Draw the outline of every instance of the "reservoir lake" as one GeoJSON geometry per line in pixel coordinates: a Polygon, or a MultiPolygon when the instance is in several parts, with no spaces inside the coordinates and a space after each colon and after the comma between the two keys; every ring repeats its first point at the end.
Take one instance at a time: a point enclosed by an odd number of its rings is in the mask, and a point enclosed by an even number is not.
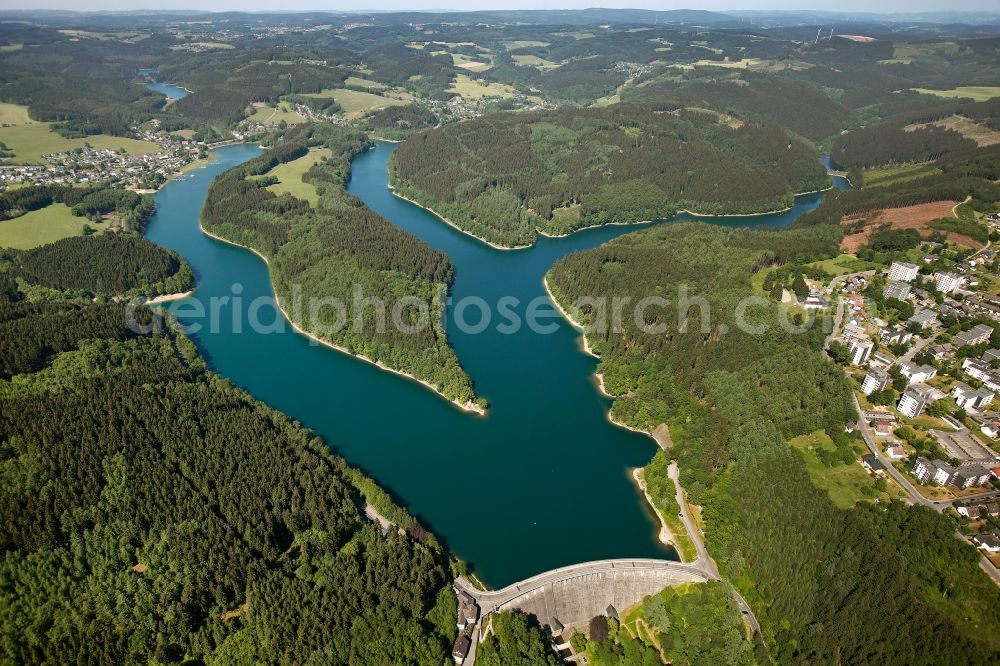
{"type": "MultiPolygon", "coordinates": [[[[606,417],[611,401],[599,393],[594,378],[597,360],[581,352],[580,335],[549,306],[541,280],[556,260],[572,252],[588,249],[649,224],[586,229],[564,238],[540,238],[531,249],[499,251],[445,224],[431,213],[394,196],[388,188],[387,165],[394,144],[381,143],[354,159],[349,191],[387,219],[449,255],[455,267],[452,299],[477,296],[494,306],[504,296],[518,298],[521,317],[532,299],[543,298],[555,332],[535,333],[524,325],[514,334],[502,334],[493,325],[480,334],[464,334],[453,325],[454,309],[448,309],[449,339],[478,394],[490,402],[486,417],[465,412],[421,385],[318,344],[293,331],[281,315],[267,308],[259,319],[283,330],[265,333],[232,327],[256,297],[272,295],[267,267],[256,254],[203,235],[197,220],[213,177],[261,153],[258,147],[237,145],[216,150],[209,165],[176,178],[155,195],[157,210],[148,227],[147,238],[182,254],[194,268],[198,287],[193,296],[168,307],[184,323],[205,323],[185,315],[195,302],[228,295],[231,303],[221,308],[218,330],[189,333],[215,371],[322,436],[337,453],[372,476],[433,531],[489,585],[499,587],[556,567],[594,559],[625,557],[677,558],[673,551],[657,542],[658,523],[630,478],[629,469],[647,464],[657,447],[650,437],[614,426],[606,417]]],[[[783,226],[822,201],[822,193],[798,196],[793,210],[772,215],[696,219],[731,226],[783,226]]],[[[478,309],[472,308],[466,319],[476,322],[478,309]]],[[[847,187],[844,179],[835,178],[836,187],[847,187]]]]}

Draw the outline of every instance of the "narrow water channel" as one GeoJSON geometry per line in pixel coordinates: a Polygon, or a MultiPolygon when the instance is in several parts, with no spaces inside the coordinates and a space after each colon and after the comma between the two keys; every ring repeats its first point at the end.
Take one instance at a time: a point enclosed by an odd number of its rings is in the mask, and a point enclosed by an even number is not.
{"type": "MultiPolygon", "coordinates": [[[[156,197],[158,209],[148,228],[149,239],[180,252],[194,267],[199,282],[195,296],[172,307],[182,321],[195,322],[184,311],[217,296],[235,299],[221,309],[220,330],[191,333],[215,371],[314,430],[351,463],[361,467],[395,495],[492,586],[499,587],[552,568],[586,560],[615,557],[675,557],[656,541],[656,524],[630,480],[628,469],[648,463],[655,445],[650,438],[615,427],[605,419],[610,401],[600,396],[593,382],[596,360],[580,352],[577,332],[553,315],[555,333],[541,334],[527,329],[504,335],[491,326],[478,335],[464,334],[453,325],[454,311],[449,309],[449,336],[459,358],[490,407],[487,417],[466,414],[422,386],[313,343],[286,327],[275,333],[237,332],[232,325],[234,310],[240,314],[255,297],[272,294],[266,266],[251,252],[213,240],[200,232],[197,219],[211,178],[259,153],[257,148],[239,145],[218,150],[211,164],[167,185],[156,197]]],[[[502,297],[518,298],[520,314],[535,298],[545,298],[541,279],[555,260],[571,252],[591,248],[639,227],[609,227],[586,230],[560,240],[543,238],[530,250],[498,251],[450,227],[422,209],[394,197],[388,189],[386,166],[394,146],[383,143],[355,159],[349,190],[381,215],[449,255],[456,266],[453,299],[476,296],[493,305],[502,297]]],[[[702,218],[719,224],[782,226],[820,202],[823,195],[804,195],[788,213],[746,218],[702,218]]]]}

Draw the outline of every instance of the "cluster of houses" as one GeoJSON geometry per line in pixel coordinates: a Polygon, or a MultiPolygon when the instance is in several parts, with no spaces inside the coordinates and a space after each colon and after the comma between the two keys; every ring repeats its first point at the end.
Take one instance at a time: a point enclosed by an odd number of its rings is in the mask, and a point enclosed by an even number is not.
{"type": "MultiPolygon", "coordinates": [[[[970,523],[992,519],[1000,518],[1000,502],[993,501],[984,503],[956,507],[957,512],[968,519],[970,523]]],[[[977,548],[989,554],[1000,554],[1000,530],[994,526],[991,530],[972,535],[970,539],[977,548]]],[[[990,527],[985,522],[983,526],[990,527]]],[[[997,524],[994,519],[993,524],[997,524]]]]}
{"type": "MultiPolygon", "coordinates": [[[[927,485],[954,486],[961,489],[984,485],[997,475],[994,471],[982,464],[969,462],[954,466],[938,459],[930,460],[924,457],[918,457],[911,470],[912,475],[920,482],[927,485]]],[[[1000,471],[1000,467],[996,467],[995,471],[1000,471]]]]}
{"type": "Polygon", "coordinates": [[[21,184],[44,185],[102,182],[112,182],[130,188],[146,188],[161,182],[200,156],[205,149],[204,144],[172,135],[165,132],[145,132],[140,135],[143,140],[154,142],[159,146],[159,152],[136,155],[132,155],[120,150],[98,149],[86,146],[68,151],[43,155],[44,165],[0,165],[0,185],[21,184]]]}
{"type": "Polygon", "coordinates": [[[456,626],[460,632],[453,645],[452,657],[455,663],[461,665],[467,659],[472,648],[474,631],[479,618],[479,608],[475,600],[464,591],[456,590],[458,601],[457,619],[456,626]]]}

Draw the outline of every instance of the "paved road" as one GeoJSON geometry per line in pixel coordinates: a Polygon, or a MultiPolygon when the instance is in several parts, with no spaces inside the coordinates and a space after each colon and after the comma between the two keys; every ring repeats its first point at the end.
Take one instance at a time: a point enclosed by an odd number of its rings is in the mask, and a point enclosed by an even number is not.
{"type": "MultiPolygon", "coordinates": [[[[673,481],[675,488],[675,498],[680,510],[680,516],[690,537],[696,548],[697,558],[691,565],[698,567],[707,577],[716,580],[723,580],[714,561],[710,556],[705,545],[700,531],[689,515],[686,500],[679,479],[679,468],[676,461],[671,461],[668,470],[668,477],[673,481]]],[[[736,588],[727,582],[727,585],[734,596],[742,613],[749,621],[754,634],[758,634],[760,630],[760,625],[754,614],[752,609],[736,588]]]]}
{"type": "Polygon", "coordinates": [[[845,300],[835,293],[840,284],[853,277],[870,277],[875,274],[875,270],[868,270],[840,275],[831,279],[829,286],[831,297],[835,299],[837,304],[837,309],[833,326],[824,343],[823,349],[827,350],[840,329],[844,314],[846,305],[845,300]]]}
{"type": "MultiPolygon", "coordinates": [[[[925,497],[917,490],[905,475],[892,465],[875,442],[862,415],[856,395],[852,392],[855,407],[859,415],[859,420],[858,424],[865,442],[871,453],[877,457],[887,471],[908,494],[912,503],[926,506],[940,513],[957,502],[966,502],[990,499],[1000,497],[1000,491],[986,491],[949,500],[932,500],[925,497]]],[[[983,554],[980,560],[980,566],[993,580],[996,584],[1000,586],[1000,570],[983,554]]],[[[960,532],[956,532],[956,537],[969,543],[968,538],[960,532]]]]}

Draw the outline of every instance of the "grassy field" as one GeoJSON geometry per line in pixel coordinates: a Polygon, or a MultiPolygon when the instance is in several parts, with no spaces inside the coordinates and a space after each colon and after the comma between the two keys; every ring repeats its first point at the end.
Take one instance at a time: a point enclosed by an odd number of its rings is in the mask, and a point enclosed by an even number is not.
{"type": "Polygon", "coordinates": [[[559,66],[557,63],[544,59],[534,55],[514,55],[512,58],[517,65],[526,66],[532,66],[542,70],[554,68],[559,66]]]}
{"type": "Polygon", "coordinates": [[[369,112],[382,109],[391,106],[405,105],[411,100],[385,96],[345,89],[330,89],[307,96],[322,98],[332,98],[343,108],[343,112],[349,117],[359,117],[369,112]]]}
{"type": "Polygon", "coordinates": [[[549,46],[549,42],[530,40],[512,40],[510,41],[505,41],[504,46],[509,50],[531,47],[545,47],[549,46]]]}
{"type": "Polygon", "coordinates": [[[42,209],[30,212],[14,219],[0,221],[0,247],[19,249],[23,250],[47,244],[67,237],[80,235],[86,223],[96,230],[101,231],[107,228],[109,222],[93,223],[82,217],[73,216],[69,207],[58,202],[42,209]]]}
{"type": "Polygon", "coordinates": [[[946,98],[970,98],[976,101],[984,101],[996,97],[1000,97],[1000,86],[960,86],[949,90],[936,90],[920,88],[912,88],[916,92],[933,95],[946,98]]]}
{"type": "Polygon", "coordinates": [[[482,71],[491,68],[492,64],[488,60],[484,62],[463,54],[452,54],[453,64],[458,67],[472,71],[482,71]]]}
{"type": "Polygon", "coordinates": [[[350,76],[344,81],[345,85],[352,86],[364,87],[372,89],[382,90],[386,88],[386,85],[379,82],[352,76],[350,76]]]}
{"type": "Polygon", "coordinates": [[[848,508],[861,501],[868,501],[878,498],[885,500],[891,498],[901,498],[906,494],[888,480],[887,490],[881,493],[876,489],[874,478],[859,464],[853,461],[849,464],[838,463],[827,467],[820,459],[817,452],[821,448],[833,453],[837,447],[824,431],[817,431],[811,434],[790,439],[789,444],[802,455],[808,473],[814,485],[827,491],[832,501],[839,507],[848,508]]]}
{"type": "Polygon", "coordinates": [[[84,147],[87,143],[96,149],[116,149],[123,148],[131,154],[144,154],[158,151],[158,147],[155,143],[120,137],[97,135],[76,139],[68,139],[51,130],[50,123],[34,121],[28,117],[27,107],[13,104],[0,103],[0,128],[0,141],[15,153],[15,157],[11,159],[11,163],[43,163],[42,155],[48,153],[61,152],[84,147]]]}
{"type": "Polygon", "coordinates": [[[289,125],[302,124],[305,120],[302,116],[293,110],[292,106],[286,103],[281,103],[276,107],[268,105],[257,107],[254,113],[248,118],[250,121],[267,125],[277,125],[283,120],[289,125]]]}
{"type": "Polygon", "coordinates": [[[940,169],[928,164],[909,164],[880,167],[872,169],[865,169],[863,173],[864,187],[875,187],[886,186],[940,173],[940,169]]]}
{"type": "Polygon", "coordinates": [[[266,174],[275,177],[281,182],[266,188],[278,194],[289,193],[298,198],[306,200],[314,207],[318,204],[318,195],[313,185],[302,181],[303,174],[307,171],[323,157],[329,157],[333,154],[330,149],[323,148],[319,149],[311,149],[308,154],[295,160],[279,165],[266,174]]]}
{"type": "Polygon", "coordinates": [[[834,258],[813,262],[809,266],[820,267],[828,273],[835,276],[856,272],[879,269],[882,265],[864,261],[848,254],[842,254],[834,258]]]}
{"type": "Polygon", "coordinates": [[[517,91],[509,85],[491,82],[475,80],[462,74],[458,74],[455,81],[447,91],[456,93],[467,99],[480,99],[486,97],[499,97],[504,98],[513,96],[517,91]]]}

